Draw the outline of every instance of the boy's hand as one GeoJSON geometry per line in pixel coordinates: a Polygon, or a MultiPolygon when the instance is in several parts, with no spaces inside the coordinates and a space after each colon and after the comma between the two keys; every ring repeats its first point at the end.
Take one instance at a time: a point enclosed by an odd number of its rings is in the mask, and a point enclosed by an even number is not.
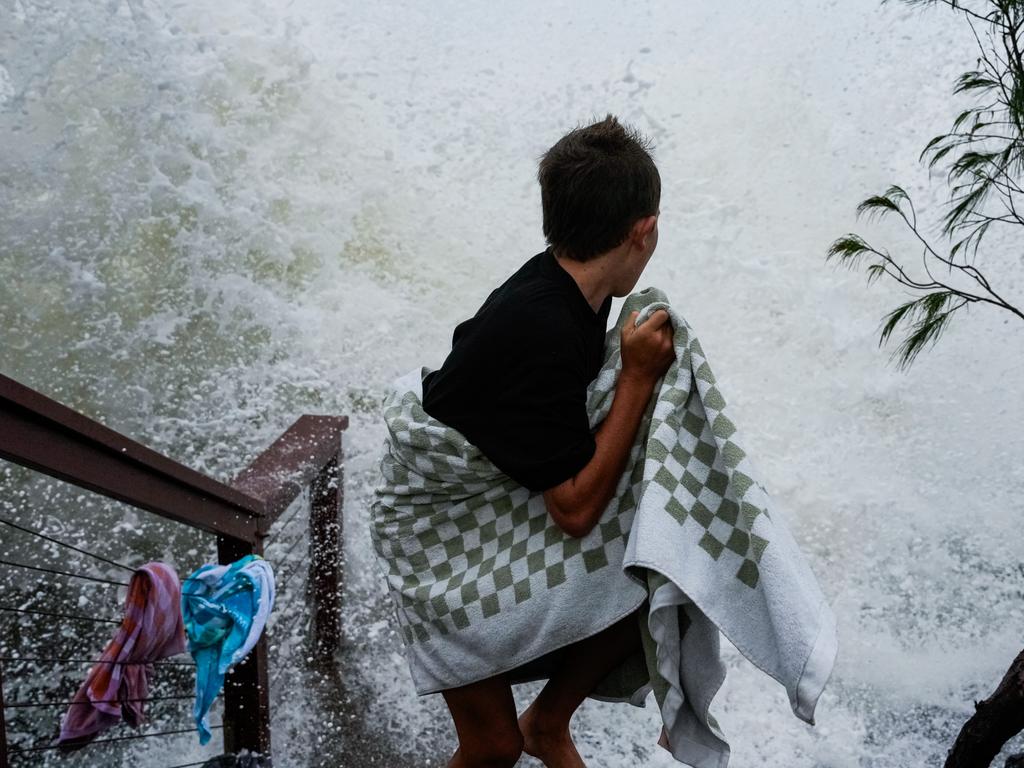
{"type": "Polygon", "coordinates": [[[633,311],[621,329],[622,370],[610,410],[595,433],[596,450],[590,461],[574,476],[542,493],[548,512],[559,527],[572,537],[584,537],[596,525],[615,491],[616,485],[624,470],[629,453],[656,382],[667,370],[675,358],[672,327],[667,310],[657,310],[638,328],[635,323],[638,312],[633,311]]]}
{"type": "Polygon", "coordinates": [[[659,308],[639,326],[634,326],[639,311],[633,311],[624,324],[621,331],[622,376],[653,385],[667,370],[675,358],[675,352],[673,344],[673,330],[667,311],[659,308]]]}

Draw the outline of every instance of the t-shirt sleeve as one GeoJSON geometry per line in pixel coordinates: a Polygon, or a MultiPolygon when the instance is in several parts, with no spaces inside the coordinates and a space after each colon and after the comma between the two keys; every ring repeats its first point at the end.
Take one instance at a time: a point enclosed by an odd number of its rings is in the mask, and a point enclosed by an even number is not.
{"type": "Polygon", "coordinates": [[[523,315],[507,339],[506,364],[500,374],[504,379],[487,434],[478,439],[478,446],[498,468],[532,491],[547,490],[574,476],[590,461],[596,449],[586,408],[587,378],[586,352],[583,339],[570,315],[523,315]]]}

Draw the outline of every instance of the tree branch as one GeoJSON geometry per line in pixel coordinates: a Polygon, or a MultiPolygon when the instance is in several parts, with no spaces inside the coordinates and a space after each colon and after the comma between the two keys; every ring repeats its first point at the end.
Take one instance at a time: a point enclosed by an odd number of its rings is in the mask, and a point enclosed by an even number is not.
{"type": "Polygon", "coordinates": [[[1014,660],[995,691],[989,698],[975,704],[975,712],[962,728],[945,761],[944,768],[988,768],[1005,743],[1024,728],[1024,650],[1014,660]]]}

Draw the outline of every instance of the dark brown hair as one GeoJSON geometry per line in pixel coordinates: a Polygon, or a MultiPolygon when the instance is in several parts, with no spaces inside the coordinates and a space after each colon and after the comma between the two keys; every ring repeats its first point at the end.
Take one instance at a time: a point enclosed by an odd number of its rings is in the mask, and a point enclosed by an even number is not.
{"type": "Polygon", "coordinates": [[[660,176],[650,154],[650,142],[633,128],[619,123],[610,113],[604,120],[572,130],[551,147],[540,159],[538,174],[541,191],[544,235],[549,245],[561,254],[580,261],[585,261],[621,244],[637,220],[657,213],[660,200],[660,176]]]}

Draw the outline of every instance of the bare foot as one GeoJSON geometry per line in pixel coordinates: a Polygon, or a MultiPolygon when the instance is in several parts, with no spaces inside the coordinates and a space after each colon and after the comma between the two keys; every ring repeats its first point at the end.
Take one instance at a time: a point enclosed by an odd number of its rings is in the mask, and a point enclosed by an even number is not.
{"type": "Polygon", "coordinates": [[[541,760],[546,768],[587,768],[575,747],[569,731],[568,724],[554,724],[537,715],[532,704],[518,719],[519,727],[524,739],[524,752],[541,760]]]}

